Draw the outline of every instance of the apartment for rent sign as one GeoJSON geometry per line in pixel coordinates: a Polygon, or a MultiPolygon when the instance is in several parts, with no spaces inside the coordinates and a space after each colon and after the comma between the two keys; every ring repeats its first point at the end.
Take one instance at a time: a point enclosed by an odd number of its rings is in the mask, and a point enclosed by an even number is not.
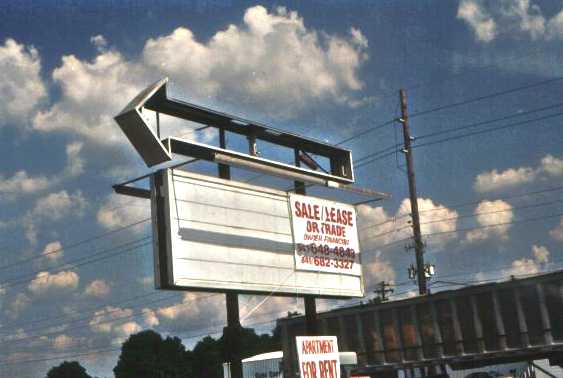
{"type": "Polygon", "coordinates": [[[346,274],[361,276],[358,236],[356,222],[356,212],[353,206],[312,197],[291,194],[290,201],[293,237],[294,236],[296,269],[346,274]]]}
{"type": "Polygon", "coordinates": [[[296,342],[300,372],[302,378],[340,378],[340,365],[337,341],[337,336],[296,336],[296,342]]]}

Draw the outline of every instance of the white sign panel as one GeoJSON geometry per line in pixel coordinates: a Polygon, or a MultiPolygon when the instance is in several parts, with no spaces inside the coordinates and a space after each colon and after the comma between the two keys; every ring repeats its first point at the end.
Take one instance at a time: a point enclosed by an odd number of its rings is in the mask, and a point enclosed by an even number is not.
{"type": "MultiPolygon", "coordinates": [[[[331,270],[297,270],[295,264],[295,247],[290,216],[289,196],[286,192],[208,176],[169,169],[154,176],[152,190],[153,229],[155,248],[155,280],[157,287],[167,289],[188,289],[225,292],[230,290],[245,293],[284,295],[313,295],[321,297],[363,297],[363,286],[362,277],[340,268],[331,270]]],[[[353,269],[361,269],[358,258],[353,269]]]]}
{"type": "Polygon", "coordinates": [[[336,336],[296,336],[296,342],[300,374],[301,378],[340,378],[340,363],[336,336]]]}
{"type": "Polygon", "coordinates": [[[292,194],[290,198],[290,207],[295,247],[295,253],[296,269],[303,270],[346,274],[361,276],[360,254],[356,221],[356,212],[354,207],[349,205],[326,200],[314,197],[292,194]]]}

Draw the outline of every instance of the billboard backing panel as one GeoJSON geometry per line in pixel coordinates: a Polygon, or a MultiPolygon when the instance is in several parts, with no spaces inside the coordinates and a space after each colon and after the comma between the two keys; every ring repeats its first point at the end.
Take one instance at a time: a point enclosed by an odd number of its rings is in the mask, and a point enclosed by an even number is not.
{"type": "Polygon", "coordinates": [[[362,276],[322,271],[296,270],[294,240],[290,213],[289,196],[286,192],[203,175],[168,169],[157,173],[153,178],[151,199],[152,205],[156,286],[165,289],[187,289],[225,292],[230,291],[259,294],[294,295],[313,295],[323,297],[363,297],[362,276]]]}

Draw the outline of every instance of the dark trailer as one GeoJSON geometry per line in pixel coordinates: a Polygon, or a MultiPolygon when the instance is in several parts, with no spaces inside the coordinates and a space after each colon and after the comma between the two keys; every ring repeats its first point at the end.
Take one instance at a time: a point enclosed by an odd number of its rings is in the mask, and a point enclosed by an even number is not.
{"type": "MultiPolygon", "coordinates": [[[[406,372],[407,376],[425,376],[446,373],[446,364],[453,370],[474,368],[489,365],[548,358],[552,365],[563,365],[563,271],[524,278],[479,285],[396,301],[364,304],[318,314],[320,335],[334,335],[338,336],[339,350],[357,352],[358,366],[353,373],[358,376],[385,377],[396,377],[399,370],[406,372]]],[[[282,334],[284,361],[284,377],[295,377],[297,369],[295,342],[295,336],[304,334],[305,329],[304,316],[278,319],[282,334]]]]}

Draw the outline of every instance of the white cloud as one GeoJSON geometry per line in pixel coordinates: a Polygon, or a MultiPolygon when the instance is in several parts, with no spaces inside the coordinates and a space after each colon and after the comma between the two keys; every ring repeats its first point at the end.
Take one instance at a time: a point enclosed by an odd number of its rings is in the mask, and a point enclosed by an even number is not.
{"type": "Polygon", "coordinates": [[[62,295],[77,288],[79,283],[79,275],[72,271],[62,271],[58,273],[52,274],[46,271],[37,273],[36,277],[32,280],[28,286],[28,290],[35,296],[54,295],[62,295]]]}
{"type": "Polygon", "coordinates": [[[29,242],[34,246],[37,242],[37,225],[47,221],[54,222],[71,217],[79,217],[83,215],[87,206],[87,202],[79,190],[73,194],[69,194],[65,189],[55,193],[51,193],[46,196],[39,198],[36,202],[34,207],[24,215],[22,222],[25,230],[25,235],[29,242]]]}
{"type": "Polygon", "coordinates": [[[120,195],[110,194],[97,212],[97,220],[100,225],[106,228],[111,229],[122,226],[148,218],[150,218],[150,203],[148,200],[136,198],[127,197],[120,195]]]}
{"type": "Polygon", "coordinates": [[[159,325],[161,323],[160,322],[154,310],[148,308],[144,308],[142,311],[143,315],[143,319],[145,324],[150,327],[154,327],[159,325]]]}
{"type": "Polygon", "coordinates": [[[58,241],[54,241],[49,243],[44,247],[42,254],[42,255],[46,256],[48,260],[52,261],[56,261],[57,260],[63,256],[63,249],[62,244],[58,241]]]}
{"type": "Polygon", "coordinates": [[[462,0],[459,5],[457,14],[457,18],[464,20],[473,30],[477,39],[483,42],[490,42],[496,37],[496,23],[488,12],[484,9],[481,1],[477,0],[462,0]]]}
{"type": "Polygon", "coordinates": [[[107,306],[103,309],[95,312],[92,318],[89,323],[89,325],[92,331],[100,333],[110,333],[114,331],[117,333],[119,325],[113,323],[117,321],[131,317],[133,313],[132,309],[109,306],[107,306]]]}
{"type": "Polygon", "coordinates": [[[49,178],[43,175],[31,176],[24,170],[21,170],[14,173],[13,177],[6,178],[0,175],[0,192],[2,200],[13,200],[23,194],[35,193],[46,189],[50,186],[50,182],[49,178]]]}
{"type": "Polygon", "coordinates": [[[295,12],[291,12],[281,7],[270,12],[260,5],[246,9],[242,26],[230,25],[224,30],[218,32],[206,43],[199,42],[189,29],[181,27],[168,35],[148,40],[143,53],[143,60],[148,66],[174,78],[181,86],[198,92],[200,96],[217,96],[223,99],[234,99],[258,106],[262,110],[285,115],[303,109],[311,99],[331,99],[340,101],[350,93],[361,89],[363,85],[357,76],[358,69],[367,58],[365,51],[368,42],[359,29],[351,29],[351,36],[347,38],[333,36],[307,29],[302,18],[295,12]]]}
{"type": "Polygon", "coordinates": [[[12,39],[7,39],[0,47],[0,93],[2,93],[2,101],[0,101],[0,127],[7,124],[13,123],[25,125],[30,118],[42,99],[46,96],[47,92],[40,76],[41,65],[39,55],[36,49],[32,47],[19,44],[12,39]]]}
{"type": "Polygon", "coordinates": [[[172,329],[180,329],[188,323],[208,324],[216,323],[224,320],[224,296],[199,293],[193,293],[189,292],[184,294],[182,301],[176,304],[159,308],[156,311],[159,317],[159,322],[172,329]]]}
{"type": "Polygon", "coordinates": [[[364,263],[364,273],[365,281],[369,284],[368,291],[372,291],[377,283],[384,281],[388,283],[394,283],[396,278],[396,273],[393,267],[389,261],[384,260],[381,251],[377,251],[374,258],[366,259],[367,263],[364,263]]]}
{"type": "Polygon", "coordinates": [[[540,269],[535,260],[526,258],[522,258],[516,260],[512,262],[512,266],[509,272],[510,275],[518,276],[523,275],[527,275],[539,273],[540,269]]]}
{"type": "Polygon", "coordinates": [[[540,7],[529,0],[505,0],[488,2],[483,0],[462,0],[458,8],[457,17],[466,22],[473,31],[477,39],[482,42],[489,42],[501,35],[516,37],[520,35],[526,36],[533,40],[561,38],[563,27],[563,16],[561,12],[547,20],[540,7]]]}
{"type": "Polygon", "coordinates": [[[138,60],[128,60],[117,50],[107,48],[107,41],[100,34],[91,39],[99,54],[91,61],[82,60],[73,55],[63,56],[61,65],[52,72],[52,79],[61,89],[61,99],[36,115],[33,124],[34,128],[43,132],[64,131],[84,136],[91,142],[107,146],[123,143],[125,139],[113,120],[113,116],[146,85],[163,76],[168,76],[180,87],[189,90],[193,97],[204,102],[218,100],[238,105],[247,105],[275,115],[290,115],[306,108],[311,100],[345,102],[364,85],[358,77],[358,70],[366,59],[367,40],[358,28],[350,28],[350,36],[334,36],[308,29],[299,15],[282,8],[269,12],[262,6],[247,8],[241,25],[229,25],[225,30],[217,31],[206,43],[199,41],[192,31],[185,27],[179,27],[170,34],[148,39],[138,60]]]}
{"type": "Polygon", "coordinates": [[[56,337],[53,341],[53,345],[55,348],[60,350],[68,348],[74,344],[74,339],[70,336],[64,335],[66,334],[61,334],[56,337]]]}
{"type": "Polygon", "coordinates": [[[498,238],[502,240],[508,240],[508,232],[511,226],[510,224],[505,224],[512,221],[514,217],[511,205],[505,201],[499,200],[491,201],[485,200],[480,202],[474,211],[478,225],[481,226],[485,226],[484,228],[472,230],[466,234],[466,241],[471,242],[480,242],[492,238],[498,238]],[[498,226],[491,226],[499,224],[498,226]]]}
{"type": "Polygon", "coordinates": [[[67,165],[65,169],[65,174],[68,176],[73,177],[81,175],[84,171],[84,161],[80,154],[83,146],[83,142],[74,142],[66,145],[67,165]]]}
{"type": "Polygon", "coordinates": [[[38,199],[34,207],[31,212],[31,214],[35,219],[39,218],[43,220],[47,219],[51,221],[57,221],[72,215],[82,215],[87,205],[86,201],[81,192],[79,191],[70,194],[65,190],[63,190],[58,192],[49,194],[46,196],[38,199]]]}
{"type": "Polygon", "coordinates": [[[31,302],[30,298],[24,293],[18,293],[15,297],[11,303],[9,304],[6,313],[12,318],[16,318],[28,307],[31,302]]]}
{"type": "MultiPolygon", "coordinates": [[[[410,200],[404,198],[394,216],[390,216],[380,207],[372,208],[366,205],[357,206],[360,241],[363,250],[372,251],[376,249],[380,246],[388,244],[394,241],[412,237],[413,233],[411,224],[410,209],[410,200]]],[[[443,233],[445,234],[429,237],[427,241],[428,245],[435,249],[441,249],[449,242],[455,239],[456,235],[455,231],[457,222],[458,214],[455,210],[452,210],[427,198],[418,198],[418,205],[420,213],[421,229],[422,234],[428,234],[443,233]]]]}
{"type": "Polygon", "coordinates": [[[558,177],[563,176],[563,160],[548,154],[544,157],[536,168],[528,167],[510,168],[500,172],[495,169],[478,174],[475,179],[474,186],[475,191],[482,193],[501,190],[518,186],[537,181],[538,179],[545,180],[558,177]]]}
{"type": "Polygon", "coordinates": [[[109,284],[104,281],[105,280],[97,279],[88,284],[84,291],[84,294],[88,296],[99,298],[101,298],[105,297],[109,294],[111,289],[109,284]]]}
{"type": "Polygon", "coordinates": [[[536,176],[536,172],[533,168],[523,167],[524,168],[508,169],[499,173],[496,169],[491,171],[478,174],[475,180],[474,189],[478,192],[487,192],[504,189],[508,187],[512,187],[531,182],[533,182],[536,176]]]}
{"type": "Polygon", "coordinates": [[[563,217],[562,217],[558,226],[557,226],[549,232],[550,236],[554,239],[559,241],[563,241],[563,217]]]}
{"type": "Polygon", "coordinates": [[[25,195],[35,194],[46,190],[59,184],[65,179],[78,176],[84,172],[84,162],[80,154],[83,144],[80,142],[73,142],[66,146],[67,163],[63,171],[51,176],[39,175],[35,176],[31,175],[25,170],[21,170],[14,173],[12,177],[4,177],[0,174],[0,200],[12,201],[25,195]]]}
{"type": "Polygon", "coordinates": [[[548,263],[550,254],[549,250],[544,246],[533,245],[532,248],[532,253],[535,260],[539,263],[545,264],[548,263]]]}
{"type": "Polygon", "coordinates": [[[546,155],[541,161],[540,170],[550,176],[554,177],[563,176],[563,159],[560,159],[551,155],[546,155]]]}
{"type": "Polygon", "coordinates": [[[547,27],[547,34],[548,38],[553,39],[563,39],[563,11],[562,9],[559,13],[549,20],[547,27]]]}

